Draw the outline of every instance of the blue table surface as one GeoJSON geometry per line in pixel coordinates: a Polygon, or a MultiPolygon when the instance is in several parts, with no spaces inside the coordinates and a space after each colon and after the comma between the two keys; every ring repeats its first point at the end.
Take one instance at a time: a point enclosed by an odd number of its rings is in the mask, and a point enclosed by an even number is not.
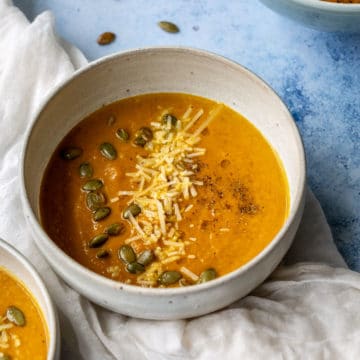
{"type": "Polygon", "coordinates": [[[54,13],[58,34],[81,49],[90,61],[111,53],[132,48],[156,45],[180,45],[201,48],[218,53],[244,65],[264,79],[281,96],[293,115],[302,135],[307,157],[308,183],[321,203],[333,232],[336,244],[351,269],[360,271],[360,154],[359,150],[360,130],[360,35],[320,32],[305,28],[272,12],[256,0],[155,0],[84,0],[80,1],[66,0],[14,0],[15,5],[22,9],[30,20],[48,8],[54,13]],[[159,29],[156,23],[161,20],[167,20],[178,24],[181,30],[179,34],[168,34],[159,29]],[[105,31],[114,31],[117,35],[116,41],[109,46],[99,46],[96,41],[98,35],[105,31]]]}

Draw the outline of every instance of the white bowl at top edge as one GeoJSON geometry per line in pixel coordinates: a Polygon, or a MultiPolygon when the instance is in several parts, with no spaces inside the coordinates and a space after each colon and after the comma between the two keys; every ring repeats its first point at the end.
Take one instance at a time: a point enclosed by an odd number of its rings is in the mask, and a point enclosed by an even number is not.
{"type": "Polygon", "coordinates": [[[260,0],[261,2],[274,11],[304,25],[322,31],[337,32],[360,33],[360,4],[355,4],[335,3],[318,0],[260,0]]]}
{"type": "Polygon", "coordinates": [[[53,304],[49,294],[41,278],[35,269],[23,255],[19,253],[16,249],[4,240],[0,239],[0,267],[5,269],[9,274],[13,275],[16,279],[21,281],[25,287],[32,295],[36,300],[41,310],[48,329],[49,341],[48,345],[47,360],[59,360],[60,356],[60,332],[56,310],[53,304]]]}
{"type": "Polygon", "coordinates": [[[258,77],[237,63],[211,53],[195,49],[176,47],[164,47],[131,50],[103,58],[74,73],[71,78],[59,86],[47,97],[27,135],[22,161],[22,200],[25,214],[35,241],[51,266],[66,282],[80,293],[101,306],[123,314],[145,319],[176,319],[194,317],[214,311],[224,307],[247,294],[264,280],[271,273],[281,260],[290,246],[301,219],[304,203],[305,173],[305,160],[303,146],[296,126],[288,110],[275,92],[258,77]],[[256,257],[236,271],[207,283],[188,287],[164,289],[139,287],[110,280],[87,269],[66,255],[48,236],[39,223],[39,196],[42,177],[50,156],[64,136],[83,118],[105,104],[134,95],[157,92],[175,92],[190,93],[223,102],[243,115],[258,128],[276,150],[282,161],[288,178],[290,191],[290,209],[288,219],[272,242],[256,257]]]}

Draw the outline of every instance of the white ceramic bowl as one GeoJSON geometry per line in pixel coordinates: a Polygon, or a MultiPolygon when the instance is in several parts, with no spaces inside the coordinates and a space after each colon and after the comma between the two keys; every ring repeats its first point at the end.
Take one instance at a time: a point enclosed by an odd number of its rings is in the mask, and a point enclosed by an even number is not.
{"type": "Polygon", "coordinates": [[[319,30],[335,32],[340,31],[354,33],[360,32],[360,4],[355,4],[335,3],[318,0],[259,0],[270,8],[278,13],[309,27],[319,30]]]}
{"type": "Polygon", "coordinates": [[[13,275],[24,284],[25,287],[29,290],[36,300],[42,312],[48,328],[49,334],[49,342],[47,360],[58,360],[60,355],[60,333],[56,310],[54,306],[47,290],[42,280],[34,268],[23,255],[22,255],[9,244],[0,238],[0,266],[13,275]]]}
{"type": "Polygon", "coordinates": [[[33,232],[34,239],[50,264],[61,277],[76,290],[96,303],[120,313],[136,317],[154,319],[169,319],[188,318],[208,313],[228,305],[248,293],[263,281],[279,263],[291,244],[301,218],[304,202],[305,170],[304,150],[298,131],[290,114],[278,96],[260,79],[240,65],[219,56],[199,50],[184,48],[149,48],[125,52],[102,59],[77,72],[66,82],[58,87],[45,101],[27,137],[22,163],[22,198],[26,217],[33,232]],[[289,181],[291,202],[289,217],[279,233],[267,247],[251,261],[236,271],[210,282],[190,287],[163,289],[142,288],[113,281],[88,270],[66,255],[46,234],[39,223],[39,197],[41,180],[50,156],[63,137],[83,118],[105,104],[134,95],[155,92],[177,92],[190,93],[223,102],[239,112],[252,122],[263,134],[277,151],[283,163],[289,181]]]}

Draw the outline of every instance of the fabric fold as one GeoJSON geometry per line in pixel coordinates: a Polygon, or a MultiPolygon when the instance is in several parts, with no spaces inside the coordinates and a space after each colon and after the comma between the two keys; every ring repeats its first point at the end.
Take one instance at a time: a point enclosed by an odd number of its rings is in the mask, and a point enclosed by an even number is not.
{"type": "Polygon", "coordinates": [[[44,12],[30,24],[21,12],[7,0],[0,0],[0,195],[0,236],[20,250],[35,266],[45,281],[59,312],[62,337],[62,359],[72,360],[111,359],[262,359],[266,357],[272,359],[354,359],[360,356],[360,275],[347,269],[346,265],[336,248],[321,208],[312,193],[308,193],[304,217],[294,244],[284,261],[284,265],[278,268],[265,283],[261,285],[245,298],[218,312],[194,319],[174,321],[151,321],[129,318],[109,311],[93,304],[66,285],[51,269],[39,252],[29,234],[21,208],[20,196],[19,163],[25,133],[44,99],[60,83],[86,62],[80,51],[58,38],[54,31],[54,20],[50,12],[44,12]]]}

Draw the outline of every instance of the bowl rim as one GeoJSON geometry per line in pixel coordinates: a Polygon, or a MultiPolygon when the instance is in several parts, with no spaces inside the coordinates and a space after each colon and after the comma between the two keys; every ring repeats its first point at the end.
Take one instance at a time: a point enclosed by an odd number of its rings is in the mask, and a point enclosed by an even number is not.
{"type": "Polygon", "coordinates": [[[303,143],[294,119],[280,96],[264,80],[244,66],[226,57],[207,50],[183,46],[152,46],[129,49],[102,57],[77,70],[66,79],[57,85],[45,96],[33,118],[31,124],[27,130],[21,156],[20,170],[21,186],[20,190],[23,207],[27,218],[36,229],[36,233],[41,235],[46,241],[51,250],[57,252],[62,259],[67,262],[68,270],[77,272],[95,283],[100,285],[122,290],[135,295],[141,293],[147,296],[161,297],[181,295],[181,294],[198,293],[231,281],[247,271],[258,263],[270,253],[275,248],[296,218],[299,212],[302,213],[306,186],[306,161],[303,143]],[[52,241],[40,224],[30,204],[26,189],[25,176],[26,157],[32,133],[36,126],[42,113],[48,104],[66,87],[76,78],[91,71],[95,68],[122,57],[133,56],[153,51],[160,52],[179,52],[193,56],[204,57],[213,61],[221,62],[234,69],[241,71],[276,97],[288,118],[296,144],[300,161],[299,187],[297,195],[291,202],[289,214],[280,230],[262,251],[249,261],[239,268],[212,281],[192,286],[173,288],[150,288],[127,284],[107,278],[88,269],[72,258],[52,241]]]}
{"type": "Polygon", "coordinates": [[[48,318],[45,317],[45,309],[41,307],[36,296],[30,291],[25,282],[16,275],[12,273],[12,271],[1,265],[5,270],[15,277],[15,280],[20,281],[35,299],[39,308],[43,314],[44,320],[48,328],[49,335],[49,339],[47,353],[47,359],[50,360],[56,359],[59,353],[60,341],[60,331],[57,311],[46,287],[45,283],[35,268],[26,257],[13,246],[2,238],[0,238],[0,248],[2,248],[13,257],[16,261],[21,263],[29,274],[35,281],[44,299],[46,309],[48,313],[48,318]]]}
{"type": "MultiPolygon", "coordinates": [[[[319,0],[285,0],[292,3],[305,8],[309,8],[321,10],[324,10],[330,13],[347,14],[353,14],[360,13],[360,3],[337,3],[319,0]]],[[[265,2],[268,3],[268,1],[265,2]]]]}

